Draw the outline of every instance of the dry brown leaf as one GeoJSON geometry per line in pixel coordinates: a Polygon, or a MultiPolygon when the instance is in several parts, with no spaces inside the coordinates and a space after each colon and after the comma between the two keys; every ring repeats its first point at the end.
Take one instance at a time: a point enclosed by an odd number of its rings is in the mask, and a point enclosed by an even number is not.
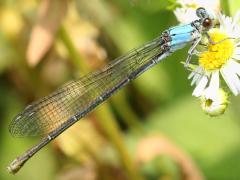
{"type": "Polygon", "coordinates": [[[49,49],[52,45],[55,35],[55,34],[59,27],[66,13],[67,9],[67,0],[45,0],[41,3],[36,24],[33,28],[31,33],[29,42],[26,54],[28,63],[30,66],[34,66],[39,63],[39,62],[49,49]]]}
{"type": "Polygon", "coordinates": [[[163,154],[171,156],[179,165],[180,166],[183,173],[184,177],[185,180],[200,180],[204,179],[201,173],[198,169],[197,167],[188,155],[183,152],[180,148],[175,145],[167,138],[162,135],[152,135],[148,137],[146,137],[139,142],[137,149],[137,161],[141,163],[148,162],[146,161],[150,161],[153,159],[157,156],[163,154]]]}
{"type": "Polygon", "coordinates": [[[64,26],[76,49],[81,55],[83,59],[91,69],[96,69],[105,65],[107,56],[105,49],[98,43],[98,38],[100,34],[99,28],[93,24],[89,21],[81,17],[78,12],[76,8],[76,4],[73,3],[69,3],[69,10],[66,15],[66,17],[64,20],[64,26]]]}

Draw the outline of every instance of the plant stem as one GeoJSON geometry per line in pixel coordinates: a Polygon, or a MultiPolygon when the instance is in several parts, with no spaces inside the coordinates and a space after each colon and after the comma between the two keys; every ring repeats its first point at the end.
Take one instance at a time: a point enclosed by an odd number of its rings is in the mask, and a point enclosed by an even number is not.
{"type": "Polygon", "coordinates": [[[114,107],[119,115],[120,115],[124,122],[125,123],[131,128],[135,130],[139,131],[139,133],[144,133],[144,128],[141,123],[140,123],[138,118],[129,105],[126,98],[126,93],[123,91],[121,91],[112,97],[111,102],[113,103],[114,107]]]}
{"type": "Polygon", "coordinates": [[[88,72],[89,72],[89,68],[87,68],[88,66],[78,52],[78,51],[75,47],[71,39],[66,30],[62,25],[59,29],[59,36],[62,41],[67,49],[71,60],[74,66],[75,67],[79,70],[84,74],[88,72]]]}
{"type": "MultiPolygon", "coordinates": [[[[128,175],[131,180],[140,180],[142,179],[139,174],[138,175],[137,169],[133,162],[127,149],[124,144],[123,139],[115,119],[113,115],[107,102],[103,104],[95,110],[95,112],[98,118],[102,128],[115,148],[126,171],[127,171],[128,175]]],[[[90,69],[86,63],[82,59],[79,53],[75,47],[69,36],[64,28],[65,27],[61,27],[59,31],[59,35],[67,49],[68,49],[70,58],[71,58],[75,66],[80,70],[84,72],[88,72],[91,70],[90,69]]]]}
{"type": "Polygon", "coordinates": [[[117,151],[124,167],[128,173],[129,179],[134,180],[140,180],[142,179],[138,173],[135,165],[131,158],[129,153],[126,148],[123,141],[122,136],[111,111],[108,104],[107,103],[103,103],[96,111],[96,113],[100,120],[99,122],[102,128],[110,140],[117,151]]]}

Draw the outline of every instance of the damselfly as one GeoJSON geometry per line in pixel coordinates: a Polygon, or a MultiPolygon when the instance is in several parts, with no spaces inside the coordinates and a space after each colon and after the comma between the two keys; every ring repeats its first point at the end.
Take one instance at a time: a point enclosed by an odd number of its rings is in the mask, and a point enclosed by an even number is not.
{"type": "Polygon", "coordinates": [[[35,102],[28,106],[14,118],[10,125],[10,133],[14,136],[33,136],[42,134],[46,134],[39,144],[30,149],[16,159],[9,165],[8,170],[13,173],[17,172],[23,165],[23,164],[48,143],[55,138],[97,106],[111,96],[111,95],[134,79],[148,69],[153,66],[172,53],[190,43],[193,44],[188,52],[188,56],[185,65],[187,68],[194,50],[201,40],[203,35],[207,33],[214,25],[214,18],[203,8],[199,8],[195,12],[199,18],[189,24],[173,27],[165,31],[157,38],[139,48],[135,49],[113,61],[104,68],[95,72],[89,74],[69,83],[68,83],[51,94],[35,102]]]}

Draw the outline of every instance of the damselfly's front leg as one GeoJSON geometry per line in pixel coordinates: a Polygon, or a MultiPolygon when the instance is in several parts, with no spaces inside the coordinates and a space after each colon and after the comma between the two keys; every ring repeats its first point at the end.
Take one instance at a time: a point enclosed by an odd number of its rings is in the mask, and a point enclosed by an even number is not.
{"type": "Polygon", "coordinates": [[[195,50],[197,45],[198,45],[201,40],[201,37],[197,38],[199,39],[196,39],[191,47],[188,52],[188,56],[184,65],[184,68],[188,70],[189,64],[191,60],[193,53],[194,55],[194,50],[195,50]]]}

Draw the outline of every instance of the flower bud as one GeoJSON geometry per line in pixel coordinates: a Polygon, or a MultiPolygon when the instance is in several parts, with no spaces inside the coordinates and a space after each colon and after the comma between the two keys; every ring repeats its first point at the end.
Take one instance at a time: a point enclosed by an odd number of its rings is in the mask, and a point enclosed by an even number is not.
{"type": "Polygon", "coordinates": [[[201,106],[204,112],[209,115],[212,116],[217,116],[222,115],[225,111],[228,105],[228,94],[222,89],[218,89],[217,92],[213,93],[210,93],[206,91],[200,98],[201,102],[201,106]]]}

